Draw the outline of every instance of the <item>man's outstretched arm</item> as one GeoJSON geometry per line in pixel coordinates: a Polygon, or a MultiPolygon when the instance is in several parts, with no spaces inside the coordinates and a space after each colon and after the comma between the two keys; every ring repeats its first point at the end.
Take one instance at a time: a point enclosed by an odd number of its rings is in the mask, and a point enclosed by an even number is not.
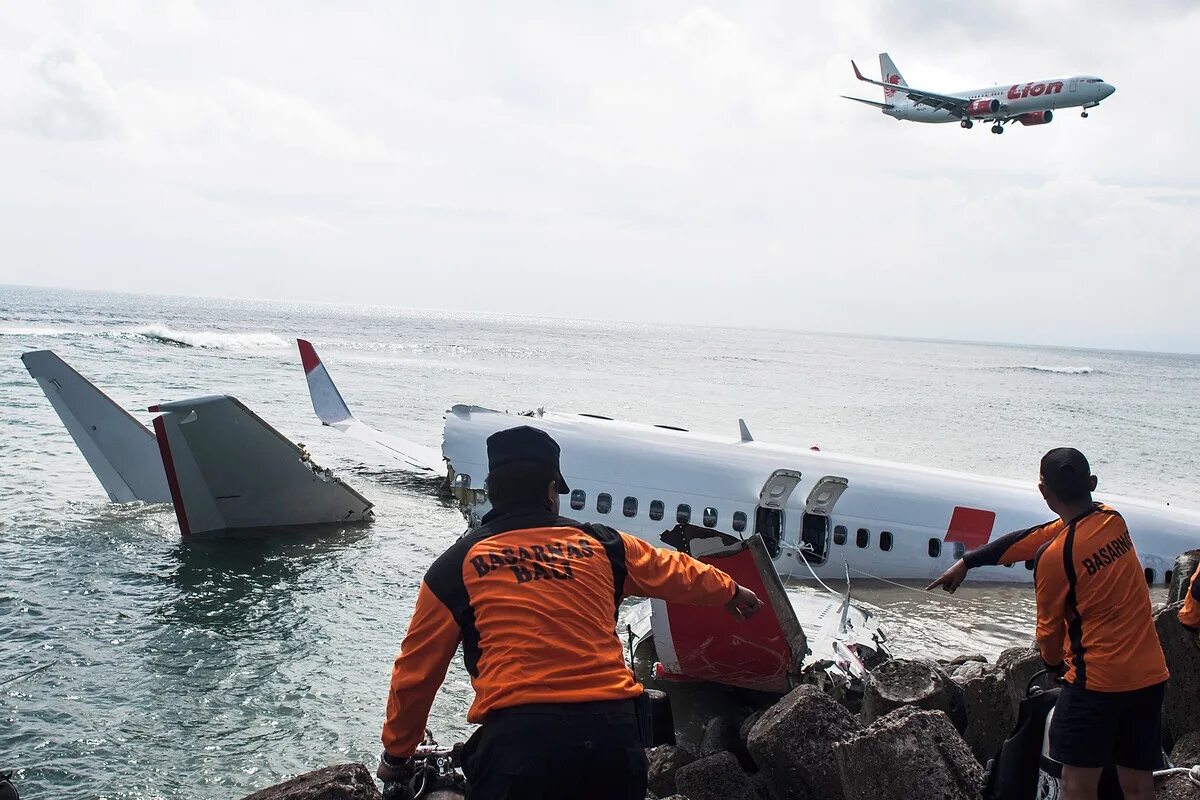
{"type": "Polygon", "coordinates": [[[727,574],[684,553],[655,547],[631,535],[620,533],[624,545],[627,575],[625,589],[626,596],[644,596],[693,605],[724,605],[729,612],[741,619],[749,618],[761,608],[761,601],[752,591],[739,585],[727,574]]]}
{"type": "Polygon", "coordinates": [[[1006,565],[1034,559],[1042,546],[1052,539],[1057,532],[1056,519],[1038,526],[1011,532],[968,552],[937,579],[926,587],[926,591],[939,587],[952,594],[965,579],[969,569],[985,566],[1006,565]]]}
{"type": "Polygon", "coordinates": [[[422,582],[411,622],[393,667],[382,737],[385,753],[395,760],[410,757],[424,736],[432,703],[444,679],[461,637],[461,630],[450,612],[426,584],[422,582]]]}

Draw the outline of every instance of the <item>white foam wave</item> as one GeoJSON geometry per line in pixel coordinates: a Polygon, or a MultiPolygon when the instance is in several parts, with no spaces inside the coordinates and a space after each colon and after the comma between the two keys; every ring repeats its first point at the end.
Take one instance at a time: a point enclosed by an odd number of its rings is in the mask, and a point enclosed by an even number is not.
{"type": "Polygon", "coordinates": [[[15,326],[13,327],[0,327],[0,336],[21,336],[44,337],[55,337],[74,334],[75,332],[69,330],[57,328],[34,326],[15,326]]]}
{"type": "Polygon", "coordinates": [[[1014,369],[1058,374],[1077,375],[1091,374],[1095,371],[1092,367],[1086,366],[1061,366],[1039,365],[1017,365],[1014,369]]]}
{"type": "Polygon", "coordinates": [[[289,347],[289,343],[275,334],[264,332],[231,333],[212,331],[178,331],[164,325],[154,324],[128,329],[120,333],[125,335],[144,338],[148,340],[180,347],[188,347],[208,349],[272,349],[289,347]]]}

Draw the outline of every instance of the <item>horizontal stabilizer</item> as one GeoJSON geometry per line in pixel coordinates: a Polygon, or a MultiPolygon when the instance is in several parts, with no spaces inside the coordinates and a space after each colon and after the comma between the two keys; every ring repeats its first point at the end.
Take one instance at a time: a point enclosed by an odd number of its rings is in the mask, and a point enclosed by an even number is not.
{"type": "Polygon", "coordinates": [[[171,502],[170,494],[154,437],[150,430],[83,377],[50,350],[27,352],[21,358],[30,374],[39,384],[112,502],[171,502]]]}
{"type": "Polygon", "coordinates": [[[372,503],[326,470],[313,463],[306,452],[266,423],[238,400],[228,396],[211,396],[153,406],[150,410],[161,414],[154,419],[155,436],[181,531],[184,535],[214,531],[330,523],[354,523],[373,519],[372,503]]]}
{"type": "Polygon", "coordinates": [[[385,451],[407,469],[421,473],[432,473],[437,476],[444,476],[446,471],[444,460],[438,451],[389,434],[383,433],[363,423],[353,416],[312,344],[306,340],[297,339],[298,346],[314,411],[323,425],[334,428],[355,438],[385,451]]]}
{"type": "Polygon", "coordinates": [[[893,104],[883,103],[868,100],[849,96],[842,95],[843,99],[848,99],[884,110],[892,109],[895,107],[893,104]]]}

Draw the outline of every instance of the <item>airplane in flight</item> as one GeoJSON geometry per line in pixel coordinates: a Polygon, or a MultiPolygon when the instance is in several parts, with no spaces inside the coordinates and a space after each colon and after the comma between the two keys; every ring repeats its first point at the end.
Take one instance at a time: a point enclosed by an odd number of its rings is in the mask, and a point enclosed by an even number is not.
{"type": "Polygon", "coordinates": [[[860,80],[883,88],[884,99],[882,103],[850,96],[841,97],[875,107],[895,119],[926,123],[945,123],[957,121],[963,129],[971,129],[976,121],[993,123],[991,130],[995,135],[1003,133],[1005,123],[1020,122],[1023,126],[1050,124],[1057,109],[1081,107],[1081,117],[1088,118],[1088,111],[1115,92],[1115,87],[1098,77],[1085,75],[1032,81],[971,90],[943,93],[917,89],[909,86],[887,53],[880,53],[882,81],[866,78],[851,60],[855,76],[860,80]]]}
{"type": "MultiPolygon", "coordinates": [[[[403,468],[445,482],[474,525],[489,509],[484,479],[487,473],[486,438],[497,431],[524,424],[545,430],[560,443],[562,471],[573,491],[563,502],[563,513],[580,521],[609,524],[658,546],[674,526],[697,526],[737,538],[761,534],[778,573],[785,578],[842,579],[846,570],[869,577],[928,582],[942,573],[962,553],[1004,533],[1044,523],[1053,517],[1032,480],[1021,482],[758,442],[742,420],[738,437],[708,436],[676,426],[629,423],[594,414],[572,414],[535,411],[519,414],[457,404],[446,413],[440,452],[379,431],[358,420],[351,412],[310,342],[297,340],[314,410],[322,423],[385,450],[403,468]]],[[[1097,494],[1097,499],[1116,507],[1128,522],[1148,584],[1168,585],[1175,557],[1200,543],[1200,513],[1157,502],[1097,494]]],[[[972,580],[1032,582],[1034,562],[1012,567],[986,567],[972,571],[972,580]]],[[[711,544],[695,544],[693,556],[724,542],[717,536],[711,544]]]]}

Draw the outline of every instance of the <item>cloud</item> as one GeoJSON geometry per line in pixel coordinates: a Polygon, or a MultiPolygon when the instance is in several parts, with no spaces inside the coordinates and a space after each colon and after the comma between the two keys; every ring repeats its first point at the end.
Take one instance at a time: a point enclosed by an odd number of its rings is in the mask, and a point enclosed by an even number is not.
{"type": "Polygon", "coordinates": [[[7,244],[0,281],[205,293],[387,302],[430,307],[1092,345],[1200,350],[1200,326],[1180,299],[1196,295],[1198,167],[1190,136],[1200,118],[1163,75],[1189,74],[1190,39],[1200,11],[1164,0],[1136,13],[1118,2],[1084,7],[1065,2],[869,4],[635,4],[442,7],[385,3],[148,4],[108,2],[0,7],[0,140],[10,169],[0,190],[0,228],[7,244]],[[865,67],[886,48],[913,84],[939,90],[1091,71],[1115,83],[1119,91],[1086,121],[1066,110],[1050,125],[1005,133],[900,123],[837,95],[876,96],[849,75],[850,57],[865,67]],[[1104,324],[1080,326],[1077,315],[1051,312],[1066,297],[1082,298],[1104,324]],[[566,305],[547,309],[545,291],[566,305]]]}

